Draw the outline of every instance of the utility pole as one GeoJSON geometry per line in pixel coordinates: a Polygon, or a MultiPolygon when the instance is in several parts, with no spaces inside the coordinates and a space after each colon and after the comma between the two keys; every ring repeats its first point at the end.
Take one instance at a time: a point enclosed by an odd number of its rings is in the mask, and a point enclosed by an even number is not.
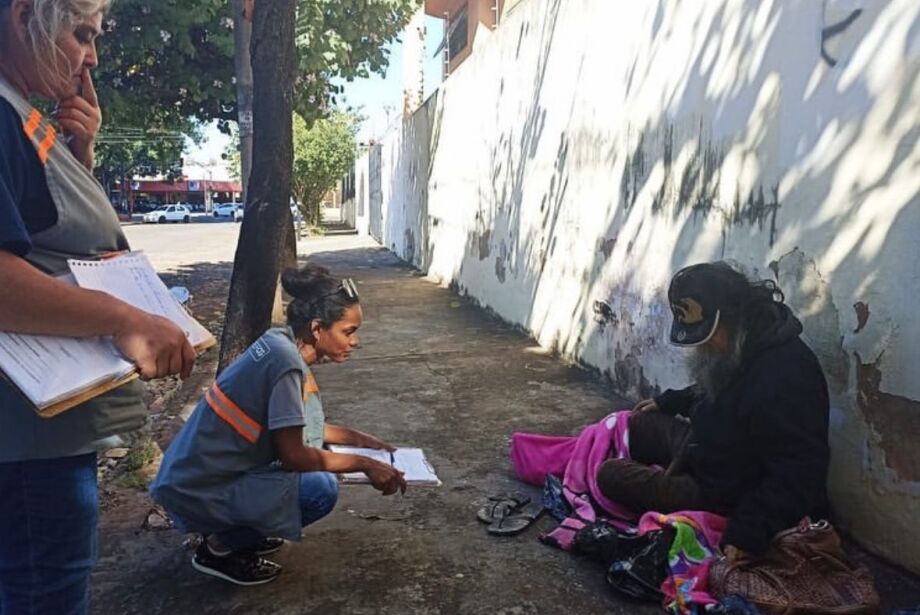
{"type": "Polygon", "coordinates": [[[235,64],[240,150],[242,195],[241,200],[245,203],[252,163],[253,119],[253,78],[250,49],[251,43],[254,0],[233,0],[234,15],[235,64]]]}

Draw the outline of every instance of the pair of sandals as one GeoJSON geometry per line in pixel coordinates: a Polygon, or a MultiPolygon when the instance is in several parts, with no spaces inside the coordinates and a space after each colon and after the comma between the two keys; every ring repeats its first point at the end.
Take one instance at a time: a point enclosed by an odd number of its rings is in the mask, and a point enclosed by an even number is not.
{"type": "Polygon", "coordinates": [[[530,497],[519,493],[512,493],[489,497],[488,503],[481,507],[477,513],[478,521],[488,524],[487,531],[490,535],[511,536],[521,533],[531,525],[541,516],[545,509],[541,503],[532,503],[530,497]]]}

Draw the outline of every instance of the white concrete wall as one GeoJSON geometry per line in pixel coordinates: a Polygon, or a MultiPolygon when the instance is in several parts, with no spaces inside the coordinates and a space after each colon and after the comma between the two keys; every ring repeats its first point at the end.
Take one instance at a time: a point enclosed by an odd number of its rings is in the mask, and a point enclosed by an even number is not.
{"type": "Polygon", "coordinates": [[[369,214],[370,170],[370,153],[366,152],[358,157],[355,163],[355,178],[354,219],[351,223],[360,235],[368,235],[369,231],[369,214]]]}
{"type": "Polygon", "coordinates": [[[420,268],[426,268],[429,262],[429,222],[427,205],[428,201],[429,153],[431,119],[429,111],[436,106],[434,97],[398,129],[388,134],[381,144],[381,169],[384,237],[381,242],[408,262],[420,268]]]}
{"type": "Polygon", "coordinates": [[[614,2],[607,0],[525,0],[401,130],[387,136],[382,144],[383,244],[531,331],[542,344],[606,372],[625,393],[637,398],[687,381],[681,353],[663,342],[670,319],[664,293],[672,272],[687,264],[723,258],[734,259],[753,275],[776,278],[805,325],[807,339],[823,362],[832,392],[832,495],[838,519],[868,546],[920,572],[920,454],[914,442],[920,432],[920,317],[915,305],[920,295],[920,146],[920,3],[915,0],[737,0],[614,2]],[[841,34],[831,34],[857,8],[863,11],[841,34]]]}

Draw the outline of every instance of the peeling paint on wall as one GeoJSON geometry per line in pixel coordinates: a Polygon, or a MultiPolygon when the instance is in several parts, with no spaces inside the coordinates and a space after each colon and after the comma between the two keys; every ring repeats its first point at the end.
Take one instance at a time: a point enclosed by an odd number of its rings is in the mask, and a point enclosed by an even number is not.
{"type": "Polygon", "coordinates": [[[478,257],[480,261],[484,260],[490,256],[491,250],[491,230],[487,230],[478,236],[478,257]]]}
{"type": "Polygon", "coordinates": [[[601,301],[595,301],[593,305],[593,309],[595,321],[599,326],[599,330],[603,331],[607,325],[611,325],[615,327],[618,325],[618,319],[612,308],[608,303],[601,301]]]}
{"type": "Polygon", "coordinates": [[[831,389],[839,393],[847,389],[850,367],[849,356],[843,348],[839,311],[834,303],[830,287],[820,274],[814,261],[797,248],[770,264],[788,304],[804,326],[804,338],[820,360],[831,389]]]}
{"type": "Polygon", "coordinates": [[[863,330],[870,316],[870,312],[868,304],[861,302],[857,302],[854,306],[857,318],[857,326],[853,333],[858,333],[863,330]]]}
{"type": "Polygon", "coordinates": [[[609,259],[616,244],[618,238],[615,237],[611,238],[606,238],[599,241],[598,252],[601,252],[604,256],[605,260],[609,259]]]}
{"type": "Polygon", "coordinates": [[[640,400],[649,398],[661,392],[657,387],[653,387],[644,374],[644,369],[640,361],[641,349],[634,346],[628,353],[624,353],[618,344],[614,354],[615,358],[613,380],[618,389],[622,391],[628,399],[640,400]]]}
{"type": "Polygon", "coordinates": [[[407,227],[404,232],[404,260],[410,263],[414,263],[415,255],[415,236],[413,230],[407,227]]]}
{"type": "Polygon", "coordinates": [[[878,362],[864,364],[857,353],[857,366],[856,370],[858,391],[857,401],[860,409],[879,438],[879,444],[885,456],[885,464],[895,472],[900,479],[913,482],[920,481],[920,448],[915,445],[916,434],[920,433],[920,401],[913,400],[900,396],[882,392],[880,388],[882,373],[878,366],[878,362]]]}
{"type": "Polygon", "coordinates": [[[495,258],[495,269],[496,277],[500,283],[504,283],[506,278],[506,270],[505,265],[504,258],[500,256],[495,258]]]}

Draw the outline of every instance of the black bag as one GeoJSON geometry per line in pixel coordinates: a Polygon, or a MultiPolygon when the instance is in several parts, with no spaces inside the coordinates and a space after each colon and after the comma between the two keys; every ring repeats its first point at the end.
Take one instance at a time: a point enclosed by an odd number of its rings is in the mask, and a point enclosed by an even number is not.
{"type": "Polygon", "coordinates": [[[561,521],[572,514],[572,510],[570,504],[565,498],[562,480],[553,474],[547,474],[545,481],[543,494],[542,498],[543,506],[557,521],[561,521]]]}
{"type": "Polygon", "coordinates": [[[660,588],[669,573],[668,554],[675,537],[674,528],[666,528],[641,535],[620,534],[611,526],[601,521],[579,531],[576,535],[573,547],[575,552],[587,555],[602,562],[608,568],[607,581],[615,590],[634,598],[657,602],[664,598],[660,588]]]}

